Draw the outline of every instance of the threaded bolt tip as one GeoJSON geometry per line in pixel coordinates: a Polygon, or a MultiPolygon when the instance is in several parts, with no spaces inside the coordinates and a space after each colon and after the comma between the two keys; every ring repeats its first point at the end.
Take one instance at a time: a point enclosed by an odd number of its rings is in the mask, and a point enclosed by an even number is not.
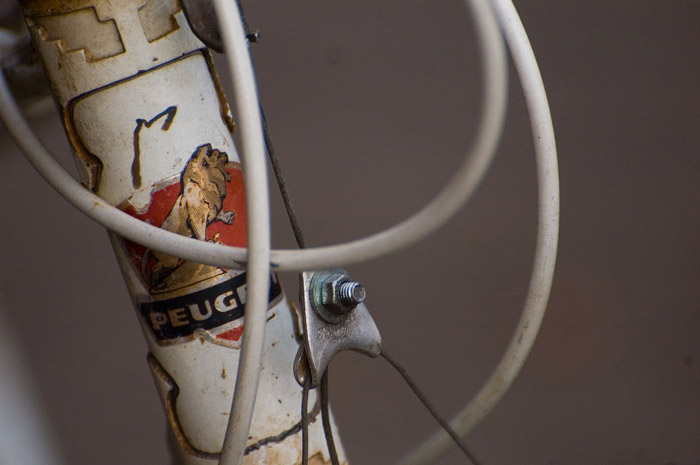
{"type": "Polygon", "coordinates": [[[361,284],[357,282],[350,281],[348,282],[342,283],[338,292],[338,296],[342,302],[348,305],[357,305],[365,300],[366,296],[366,292],[365,288],[361,284]]]}

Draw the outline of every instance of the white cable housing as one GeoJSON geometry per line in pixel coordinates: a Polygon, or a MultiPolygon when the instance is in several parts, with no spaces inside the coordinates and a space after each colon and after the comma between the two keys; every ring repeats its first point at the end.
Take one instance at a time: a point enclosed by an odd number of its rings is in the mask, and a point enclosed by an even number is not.
{"type": "Polygon", "coordinates": [[[264,348],[266,315],[268,302],[270,236],[269,199],[266,154],[257,89],[246,37],[236,3],[228,0],[215,0],[214,4],[221,24],[221,31],[234,89],[234,101],[242,140],[241,157],[245,179],[248,250],[247,277],[247,293],[248,297],[236,383],[227,429],[219,463],[221,465],[238,465],[242,463],[252,421],[264,348]]]}
{"type": "MultiPolygon", "coordinates": [[[[505,49],[488,0],[465,0],[475,16],[483,65],[484,103],[477,137],[472,150],[444,189],[418,213],[393,227],[368,237],[342,244],[301,250],[269,250],[269,214],[265,157],[256,88],[244,33],[234,3],[216,0],[216,4],[234,82],[235,100],[243,144],[241,152],[246,178],[249,249],[228,247],[187,238],[149,225],[123,213],[88,191],[59,165],[34,134],[14,102],[4,78],[0,72],[0,115],[8,130],[31,163],[58,192],[81,211],[110,230],[144,246],[186,259],[216,266],[242,269],[248,265],[248,309],[236,390],[221,465],[236,465],[241,462],[253,411],[263,342],[269,265],[275,270],[313,270],[357,263],[399,250],[428,236],[451,218],[471,196],[486,172],[495,152],[504,122],[507,90],[505,49]]],[[[512,53],[523,87],[531,121],[536,152],[539,193],[538,234],[533,272],[528,295],[516,333],[497,368],[476,396],[452,421],[453,428],[463,437],[484,419],[512,384],[531,348],[542,320],[551,288],[558,238],[559,196],[556,151],[550,113],[536,61],[523,27],[510,0],[490,0],[512,53]]],[[[400,464],[414,465],[429,463],[452,445],[446,434],[438,433],[400,464]]]]}
{"type": "MultiPolygon", "coordinates": [[[[477,136],[472,149],[445,188],[429,203],[414,215],[393,227],[368,237],[337,245],[299,250],[272,250],[270,254],[271,268],[277,271],[295,271],[325,269],[362,262],[397,251],[423,239],[443,225],[463,207],[483,178],[495,153],[505,118],[507,87],[505,49],[500,34],[490,34],[488,40],[479,40],[485,97],[477,136]]],[[[0,75],[0,116],[23,153],[50,185],[79,210],[108,229],[146,247],[185,259],[220,267],[239,269],[245,268],[247,251],[243,248],[229,247],[188,238],[151,226],[124,213],[85,189],[57,163],[31,130],[12,98],[4,79],[0,75]]],[[[482,23],[482,19],[476,16],[476,24],[482,23]]],[[[236,67],[246,65],[234,61],[236,67]]],[[[483,3],[487,0],[472,0],[483,3]]]]}
{"type": "MultiPolygon", "coordinates": [[[[491,0],[492,6],[510,49],[522,86],[529,114],[536,155],[538,188],[538,226],[534,264],[527,297],[515,334],[496,368],[478,393],[451,421],[451,427],[463,438],[488,415],[510,387],[525,362],[539,330],[548,303],[553,277],[557,252],[559,225],[559,187],[557,154],[553,127],[546,94],[535,56],[524,28],[511,0],[491,0]]],[[[446,433],[439,431],[402,461],[399,465],[420,465],[432,462],[454,445],[446,433]]]]}

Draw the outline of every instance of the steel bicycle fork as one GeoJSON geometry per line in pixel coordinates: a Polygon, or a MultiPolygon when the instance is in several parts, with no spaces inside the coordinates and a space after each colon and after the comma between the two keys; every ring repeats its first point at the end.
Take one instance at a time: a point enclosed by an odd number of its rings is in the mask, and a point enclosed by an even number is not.
{"type": "MultiPolygon", "coordinates": [[[[190,238],[235,246],[246,246],[245,209],[242,172],[231,135],[234,124],[207,48],[191,31],[178,0],[19,0],[35,46],[43,62],[84,186],[134,217],[190,238]]],[[[233,395],[246,302],[245,273],[181,260],[110,234],[114,249],[149,348],[148,363],[166,414],[168,435],[175,462],[184,465],[201,465],[218,463],[233,395]]],[[[301,342],[297,319],[274,273],[271,277],[264,360],[254,417],[244,464],[296,464],[301,462],[301,389],[294,376],[293,363],[301,342]]],[[[324,464],[329,461],[320,420],[314,421],[318,412],[316,396],[312,394],[310,404],[309,447],[310,464],[324,464]]],[[[343,450],[339,447],[341,462],[346,462],[343,450]]]]}

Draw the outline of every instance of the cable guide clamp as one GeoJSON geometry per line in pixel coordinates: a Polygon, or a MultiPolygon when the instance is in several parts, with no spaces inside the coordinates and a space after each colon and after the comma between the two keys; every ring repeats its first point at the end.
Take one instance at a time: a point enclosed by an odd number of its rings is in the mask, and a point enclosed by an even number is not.
{"type": "Polygon", "coordinates": [[[380,356],[381,346],[381,335],[364,302],[366,295],[365,288],[349,276],[345,270],[340,269],[300,273],[300,291],[301,313],[304,336],[304,342],[297,354],[294,365],[294,373],[299,384],[303,386],[306,374],[311,373],[311,387],[320,386],[321,379],[333,357],[342,350],[353,350],[374,357],[380,356]]]}

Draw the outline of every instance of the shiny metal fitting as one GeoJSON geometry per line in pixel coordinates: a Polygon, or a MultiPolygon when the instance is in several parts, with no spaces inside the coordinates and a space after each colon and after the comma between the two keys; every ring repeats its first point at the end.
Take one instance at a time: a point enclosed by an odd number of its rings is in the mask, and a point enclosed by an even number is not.
{"type": "Polygon", "coordinates": [[[360,283],[353,281],[344,273],[332,272],[334,273],[326,273],[320,272],[312,281],[312,286],[320,288],[320,292],[316,289],[311,289],[316,298],[312,301],[314,310],[325,320],[331,323],[337,323],[339,317],[345,316],[366,299],[366,290],[360,283]]]}
{"type": "Polygon", "coordinates": [[[299,384],[303,386],[304,378],[310,374],[312,379],[311,386],[318,387],[321,378],[332,358],[342,350],[352,350],[374,357],[379,355],[381,348],[381,336],[365,304],[366,290],[361,284],[351,279],[343,268],[334,270],[302,273],[300,291],[301,312],[304,335],[304,342],[297,355],[294,371],[299,384]]]}

